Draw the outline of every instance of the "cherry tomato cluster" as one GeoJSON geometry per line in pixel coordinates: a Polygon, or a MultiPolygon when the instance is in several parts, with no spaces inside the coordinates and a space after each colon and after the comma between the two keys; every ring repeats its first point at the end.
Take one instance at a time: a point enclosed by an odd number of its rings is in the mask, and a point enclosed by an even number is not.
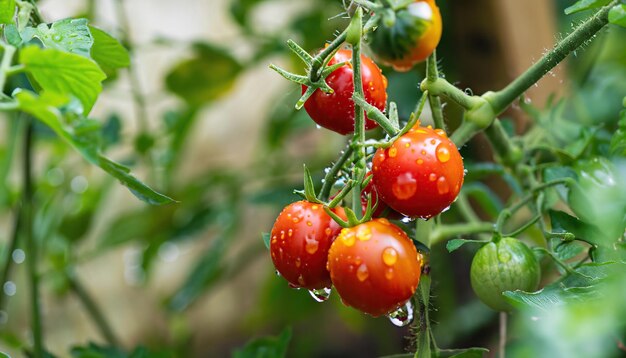
{"type": "MultiPolygon", "coordinates": [[[[277,270],[289,283],[291,287],[318,290],[334,286],[345,304],[356,308],[373,316],[378,316],[392,312],[408,301],[415,291],[420,279],[422,260],[411,240],[400,228],[383,218],[375,219],[350,228],[341,229],[324,210],[321,205],[304,201],[289,204],[279,215],[270,234],[270,249],[273,262],[277,270]]],[[[335,209],[336,215],[343,216],[342,209],[335,209]]]]}
{"type": "MultiPolygon", "coordinates": [[[[403,131],[373,153],[371,168],[362,179],[363,170],[352,178],[359,177],[361,192],[360,203],[365,219],[357,220],[352,211],[340,208],[328,209],[329,204],[305,195],[309,199],[289,204],[278,216],[270,234],[270,252],[276,271],[288,281],[291,287],[309,289],[317,300],[325,299],[333,285],[344,304],[374,316],[387,315],[394,316],[410,299],[417,289],[424,261],[413,242],[399,226],[389,221],[406,217],[428,219],[446,210],[456,198],[463,183],[464,171],[462,159],[456,147],[443,130],[424,127],[417,121],[416,125],[403,131]],[[343,230],[335,220],[343,220],[343,230]]],[[[441,16],[433,0],[418,0],[397,11],[393,27],[389,28],[382,19],[367,41],[377,58],[399,70],[406,70],[424,59],[433,52],[441,37],[441,16]],[[390,50],[386,44],[393,44],[394,48],[390,50]]],[[[327,66],[336,66],[323,79],[328,86],[311,91],[308,86],[319,85],[315,82],[301,82],[305,110],[318,125],[343,135],[355,132],[354,72],[351,49],[338,49],[327,62],[327,66]]],[[[380,68],[368,56],[360,55],[360,66],[363,88],[359,96],[373,108],[364,109],[365,119],[364,129],[369,130],[378,126],[377,122],[368,117],[372,109],[384,113],[387,102],[387,81],[380,68]]],[[[366,161],[363,153],[360,160],[366,161]]]]}

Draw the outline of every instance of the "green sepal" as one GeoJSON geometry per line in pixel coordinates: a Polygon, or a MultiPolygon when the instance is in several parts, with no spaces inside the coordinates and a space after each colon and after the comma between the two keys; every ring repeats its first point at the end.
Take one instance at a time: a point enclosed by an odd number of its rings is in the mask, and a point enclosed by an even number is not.
{"type": "Polygon", "coordinates": [[[319,199],[318,201],[316,194],[313,180],[311,176],[310,172],[306,166],[305,164],[304,167],[304,194],[307,201],[314,203],[318,203],[318,204],[322,203],[319,199]]]}
{"type": "Polygon", "coordinates": [[[353,225],[351,225],[336,214],[328,207],[324,205],[324,209],[327,214],[339,225],[343,228],[348,228],[352,226],[353,225]]]}

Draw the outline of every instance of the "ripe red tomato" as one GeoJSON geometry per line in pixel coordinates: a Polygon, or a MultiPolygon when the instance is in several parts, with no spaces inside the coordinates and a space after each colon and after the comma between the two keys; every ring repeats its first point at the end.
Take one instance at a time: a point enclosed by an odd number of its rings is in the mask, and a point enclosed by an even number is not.
{"type": "Polygon", "coordinates": [[[376,55],[377,59],[399,71],[408,71],[416,64],[424,60],[432,53],[439,43],[442,32],[442,23],[440,11],[434,0],[416,0],[416,1],[397,11],[394,24],[389,28],[383,20],[368,38],[369,46],[376,55]]]}
{"type": "MultiPolygon", "coordinates": [[[[299,201],[286,206],[276,219],[270,235],[270,249],[272,260],[277,271],[289,282],[292,287],[300,287],[312,290],[331,286],[330,276],[326,267],[329,247],[342,229],[324,210],[322,205],[304,201],[299,201]]],[[[339,216],[345,218],[344,210],[339,208],[334,210],[339,216]]]]}
{"type": "Polygon", "coordinates": [[[328,266],[333,284],[344,304],[358,309],[375,317],[392,312],[403,305],[414,293],[419,282],[421,272],[422,256],[418,254],[412,242],[402,230],[384,218],[380,218],[356,226],[351,228],[343,229],[330,248],[328,259],[328,266]]]}
{"type": "MultiPolygon", "coordinates": [[[[332,72],[326,79],[327,84],[335,91],[329,94],[318,89],[304,104],[304,108],[312,119],[320,126],[344,135],[354,133],[354,104],[352,97],[354,91],[353,74],[353,66],[349,63],[332,72]]],[[[385,109],[387,98],[387,80],[378,66],[367,56],[361,54],[361,71],[365,100],[382,111],[385,109]]],[[[351,60],[352,50],[343,49],[338,51],[330,61],[329,65],[351,60]]],[[[366,118],[365,129],[375,128],[378,124],[366,118]]],[[[306,91],[307,87],[303,85],[302,94],[306,91]]]]}
{"type": "MultiPolygon", "coordinates": [[[[372,217],[375,218],[385,217],[391,219],[400,219],[404,216],[396,211],[392,209],[385,203],[381,200],[378,199],[378,195],[374,187],[372,179],[362,190],[361,193],[361,201],[363,213],[365,213],[367,207],[368,197],[371,193],[372,199],[372,207],[377,204],[379,204],[374,211],[372,217]]],[[[370,171],[366,174],[366,178],[372,175],[370,171]]]]}
{"type": "Polygon", "coordinates": [[[407,133],[399,138],[387,149],[379,148],[375,154],[373,161],[373,178],[374,186],[380,198],[393,209],[403,214],[411,217],[430,218],[440,213],[452,204],[457,196],[463,183],[464,173],[463,161],[454,143],[448,139],[443,130],[416,126],[407,133]]]}

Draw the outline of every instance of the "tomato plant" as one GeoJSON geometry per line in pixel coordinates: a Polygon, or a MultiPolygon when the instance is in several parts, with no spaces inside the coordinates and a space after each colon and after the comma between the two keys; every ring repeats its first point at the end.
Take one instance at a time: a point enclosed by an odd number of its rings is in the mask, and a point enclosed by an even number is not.
{"type": "Polygon", "coordinates": [[[451,205],[456,198],[462,187],[464,174],[463,161],[454,143],[449,140],[443,130],[416,126],[393,142],[389,148],[381,148],[376,151],[372,163],[373,181],[375,189],[382,201],[398,212],[411,217],[430,218],[440,213],[451,205]]]}
{"type": "Polygon", "coordinates": [[[442,34],[442,23],[440,11],[434,0],[419,0],[405,4],[403,8],[394,9],[391,15],[383,11],[381,15],[384,19],[378,27],[368,37],[368,45],[376,55],[377,59],[399,71],[408,71],[416,64],[425,60],[436,49],[442,34]],[[391,19],[384,18],[391,17],[391,19]]]}
{"type": "MultiPolygon", "coordinates": [[[[317,89],[304,104],[304,108],[312,119],[320,126],[344,135],[354,132],[354,104],[352,100],[352,95],[354,91],[353,68],[349,62],[351,58],[351,50],[341,49],[328,61],[328,66],[347,62],[346,64],[336,69],[326,77],[326,81],[332,90],[331,94],[317,89]]],[[[362,82],[366,85],[363,88],[366,101],[380,110],[385,110],[387,98],[387,81],[380,68],[368,57],[362,54],[361,63],[362,82]]],[[[366,118],[365,130],[376,128],[377,123],[366,118]]],[[[302,93],[306,93],[307,87],[302,85],[302,93]]]]}
{"type": "Polygon", "coordinates": [[[270,245],[271,256],[277,271],[294,287],[299,287],[315,290],[331,287],[330,276],[326,268],[329,248],[342,228],[325,213],[321,205],[304,201],[300,201],[286,206],[276,220],[271,232],[270,245]]]}
{"type": "Polygon", "coordinates": [[[375,219],[343,230],[331,247],[328,257],[328,265],[332,281],[344,304],[356,308],[373,316],[377,316],[391,313],[407,302],[415,292],[419,281],[422,261],[412,242],[404,232],[386,219],[375,219]]]}

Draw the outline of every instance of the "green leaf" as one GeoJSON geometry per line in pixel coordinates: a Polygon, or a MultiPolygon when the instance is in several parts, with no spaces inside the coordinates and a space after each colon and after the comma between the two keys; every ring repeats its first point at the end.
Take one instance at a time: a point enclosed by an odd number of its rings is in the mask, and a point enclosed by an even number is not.
{"type": "Polygon", "coordinates": [[[269,250],[270,248],[270,233],[264,233],[266,232],[262,233],[262,239],[266,248],[269,250]]]}
{"type": "Polygon", "coordinates": [[[20,62],[44,90],[65,95],[72,95],[81,101],[84,109],[84,116],[89,113],[102,89],[101,82],[107,77],[96,63],[89,59],[78,55],[53,49],[41,49],[36,46],[29,46],[20,51],[20,62]]]}
{"type": "Polygon", "coordinates": [[[165,80],[168,90],[177,95],[192,106],[198,106],[215,100],[222,97],[230,91],[234,85],[236,79],[243,67],[237,60],[224,50],[209,44],[204,43],[194,45],[195,53],[195,57],[178,64],[170,71],[165,80]]]}
{"type": "Polygon", "coordinates": [[[100,346],[92,342],[87,346],[82,347],[80,346],[72,347],[70,353],[73,358],[126,358],[127,354],[117,348],[113,347],[108,347],[100,346]]]}
{"type": "Polygon", "coordinates": [[[462,246],[467,243],[479,243],[483,244],[487,242],[483,240],[476,240],[456,239],[450,239],[446,244],[446,248],[450,253],[458,249],[462,246]]]}
{"type": "Polygon", "coordinates": [[[489,350],[485,348],[475,347],[470,348],[462,349],[441,349],[437,351],[437,358],[483,358],[484,354],[489,352],[489,350]]]}
{"type": "Polygon", "coordinates": [[[46,48],[54,49],[80,55],[85,57],[89,57],[90,50],[93,44],[93,39],[87,24],[89,20],[84,19],[66,19],[54,22],[49,26],[46,24],[39,24],[33,33],[33,36],[38,38],[46,48]]]}
{"type": "Polygon", "coordinates": [[[166,196],[155,191],[137,179],[130,173],[130,169],[107,158],[101,155],[98,147],[91,137],[82,137],[76,134],[76,128],[68,127],[61,119],[61,114],[57,107],[60,107],[68,103],[68,97],[54,92],[43,92],[39,98],[34,93],[27,91],[20,91],[14,95],[18,101],[20,110],[30,114],[40,120],[53,130],[56,134],[76,149],[87,161],[98,166],[117,179],[131,191],[137,198],[150,204],[157,205],[165,204],[174,202],[174,200],[166,196]]]}
{"type": "Polygon", "coordinates": [[[626,5],[624,4],[618,4],[611,8],[609,12],[608,17],[610,23],[613,24],[626,28],[626,5]]]}
{"type": "Polygon", "coordinates": [[[578,12],[591,9],[600,7],[607,4],[612,0],[579,0],[574,4],[566,8],[564,12],[568,15],[578,12]]]}
{"type": "Polygon", "coordinates": [[[0,351],[0,358],[12,358],[7,354],[5,353],[0,351]]]}
{"type": "Polygon", "coordinates": [[[14,22],[13,18],[15,14],[15,0],[3,0],[0,4],[0,23],[3,24],[13,24],[14,22]]]}
{"type": "Polygon", "coordinates": [[[235,351],[232,356],[234,358],[278,358],[285,357],[290,340],[292,335],[291,328],[287,327],[277,336],[268,336],[254,339],[250,341],[241,349],[235,351]]]}
{"type": "Polygon", "coordinates": [[[116,39],[102,30],[92,26],[88,26],[94,41],[94,42],[90,52],[91,58],[98,63],[100,67],[109,78],[115,75],[117,69],[128,67],[130,64],[130,57],[128,52],[124,46],[116,39]]]}
{"type": "Polygon", "coordinates": [[[317,198],[314,183],[310,172],[306,166],[305,164],[304,169],[304,191],[306,199],[311,202],[317,203],[321,203],[317,198]]]}
{"type": "Polygon", "coordinates": [[[5,26],[4,33],[6,39],[9,44],[15,47],[20,47],[22,44],[22,38],[16,25],[14,24],[9,24],[5,26]]]}

